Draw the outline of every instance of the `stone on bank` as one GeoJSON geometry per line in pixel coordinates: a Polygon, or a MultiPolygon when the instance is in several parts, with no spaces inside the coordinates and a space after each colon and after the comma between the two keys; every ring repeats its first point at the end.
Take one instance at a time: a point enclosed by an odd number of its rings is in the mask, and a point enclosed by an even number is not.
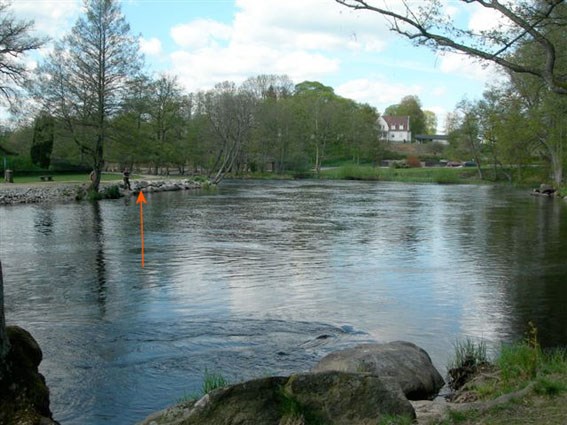
{"type": "Polygon", "coordinates": [[[408,342],[399,341],[386,344],[366,344],[333,353],[322,359],[310,373],[300,373],[285,377],[276,376],[252,380],[215,390],[198,400],[182,403],[148,417],[141,425],[307,425],[311,424],[340,425],[377,425],[384,417],[401,416],[416,419],[416,413],[408,398],[433,398],[445,382],[432,364],[428,354],[416,345],[408,342]]]}

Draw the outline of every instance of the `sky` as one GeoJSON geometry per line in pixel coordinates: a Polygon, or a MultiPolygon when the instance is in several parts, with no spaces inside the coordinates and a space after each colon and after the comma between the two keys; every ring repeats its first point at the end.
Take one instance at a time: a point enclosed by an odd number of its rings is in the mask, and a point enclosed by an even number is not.
{"type": "MultiPolygon", "coordinates": [[[[423,109],[436,112],[439,122],[438,130],[442,134],[446,112],[451,112],[460,100],[481,98],[486,82],[495,77],[496,70],[458,54],[437,54],[428,48],[412,46],[411,42],[390,31],[386,21],[376,13],[365,11],[353,11],[331,0],[122,0],[122,10],[133,34],[138,37],[147,68],[156,76],[163,73],[174,75],[188,92],[210,89],[217,83],[228,80],[239,83],[250,77],[262,74],[286,74],[296,84],[306,80],[317,81],[334,88],[339,95],[372,105],[381,113],[390,105],[398,103],[406,94],[420,97],[423,109]]],[[[82,10],[82,0],[12,0],[12,10],[18,18],[34,20],[37,33],[56,39],[69,32],[82,10]]],[[[448,15],[468,28],[481,29],[494,25],[494,19],[481,9],[469,10],[454,0],[445,0],[448,15]]],[[[48,45],[42,52],[27,59],[32,68],[49,49],[48,45]]],[[[400,0],[376,0],[394,3],[400,0]]]]}

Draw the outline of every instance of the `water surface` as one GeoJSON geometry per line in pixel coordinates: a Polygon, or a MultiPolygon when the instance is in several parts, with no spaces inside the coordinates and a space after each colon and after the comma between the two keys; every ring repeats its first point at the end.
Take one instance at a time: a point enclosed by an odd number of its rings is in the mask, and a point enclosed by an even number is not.
{"type": "Polygon", "coordinates": [[[150,194],[144,210],[145,232],[145,269],[141,268],[139,209],[134,199],[62,205],[35,205],[0,208],[0,257],[3,261],[7,319],[30,330],[45,352],[41,368],[51,389],[53,416],[64,424],[131,424],[189,394],[199,390],[204,369],[220,372],[231,380],[306,370],[327,352],[365,341],[411,340],[426,349],[443,372],[456,337],[484,338],[492,347],[522,337],[528,321],[533,320],[545,345],[567,344],[567,222],[567,202],[527,196],[526,192],[483,186],[444,186],[373,182],[251,181],[223,183],[217,192],[150,194]]]}

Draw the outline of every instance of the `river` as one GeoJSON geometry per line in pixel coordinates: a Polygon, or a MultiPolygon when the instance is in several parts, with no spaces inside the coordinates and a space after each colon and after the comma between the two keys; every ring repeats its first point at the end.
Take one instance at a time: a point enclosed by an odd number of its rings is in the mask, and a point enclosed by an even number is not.
{"type": "Polygon", "coordinates": [[[231,381],[306,370],[328,352],[364,341],[410,340],[426,349],[443,374],[457,338],[483,338],[493,351],[502,343],[522,338],[532,320],[544,346],[567,344],[567,201],[532,197],[525,192],[489,186],[429,185],[376,182],[304,181],[226,181],[214,192],[173,192],[147,195],[148,203],[144,208],[145,267],[141,268],[140,211],[134,198],[93,203],[0,207],[0,257],[3,261],[7,322],[25,327],[36,337],[45,355],[40,369],[50,385],[53,415],[64,425],[131,424],[191,393],[198,393],[205,370],[221,373],[231,381]]]}

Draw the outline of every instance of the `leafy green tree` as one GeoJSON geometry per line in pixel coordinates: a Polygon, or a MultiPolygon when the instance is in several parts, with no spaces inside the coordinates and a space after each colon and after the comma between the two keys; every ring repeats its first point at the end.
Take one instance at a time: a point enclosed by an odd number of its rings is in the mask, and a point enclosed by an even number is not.
{"type": "Polygon", "coordinates": [[[426,111],[423,111],[425,116],[425,130],[424,134],[430,135],[434,135],[437,134],[437,127],[438,123],[436,114],[433,112],[428,110],[424,110],[426,111]]]}
{"type": "Polygon", "coordinates": [[[36,89],[37,99],[43,102],[44,110],[48,110],[63,122],[81,151],[90,157],[93,173],[91,190],[98,191],[101,175],[105,162],[105,148],[111,137],[110,120],[118,114],[128,88],[128,81],[133,79],[139,71],[141,63],[137,40],[131,35],[129,26],[125,20],[117,0],[85,0],[85,12],[78,20],[69,34],[56,44],[55,48],[38,70],[40,78],[36,89]]]}
{"type": "Polygon", "coordinates": [[[480,116],[478,108],[476,104],[466,100],[462,100],[458,105],[451,125],[453,126],[449,133],[449,140],[461,157],[468,160],[473,159],[476,165],[477,171],[480,179],[483,179],[482,162],[483,164],[481,129],[480,116]]]}
{"type": "Polygon", "coordinates": [[[119,114],[113,117],[111,124],[114,136],[108,146],[108,159],[125,167],[133,169],[135,165],[145,164],[149,161],[153,138],[152,130],[149,123],[149,118],[151,82],[150,78],[144,75],[140,75],[128,82],[128,87],[119,114]]]}
{"type": "Polygon", "coordinates": [[[35,121],[33,138],[30,153],[32,163],[42,168],[48,169],[50,165],[54,141],[54,118],[48,115],[40,115],[35,121]]]}

